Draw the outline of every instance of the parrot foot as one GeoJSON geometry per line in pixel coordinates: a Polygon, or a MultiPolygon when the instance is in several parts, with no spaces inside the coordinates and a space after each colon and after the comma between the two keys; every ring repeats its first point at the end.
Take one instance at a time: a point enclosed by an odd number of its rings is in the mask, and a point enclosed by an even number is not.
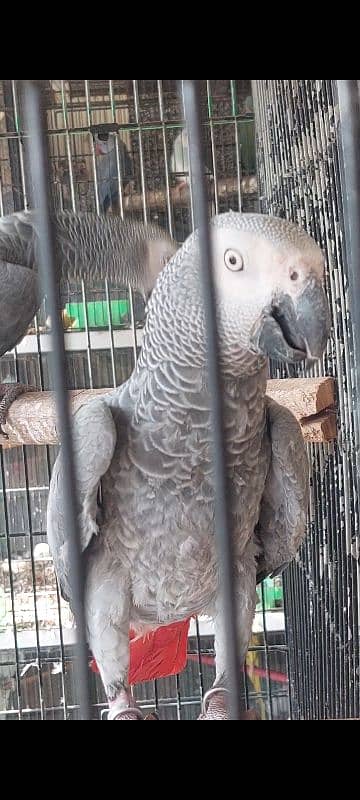
{"type": "Polygon", "coordinates": [[[136,704],[131,692],[124,689],[122,689],[116,698],[109,700],[110,711],[109,712],[108,720],[112,721],[123,720],[144,720],[145,718],[141,710],[136,704]]]}
{"type": "MultiPolygon", "coordinates": [[[[218,687],[213,687],[205,696],[203,701],[202,712],[198,719],[199,720],[228,720],[229,716],[228,712],[227,697],[229,693],[227,689],[218,687]]],[[[241,713],[240,720],[259,720],[260,716],[255,708],[250,710],[245,710],[241,713]]]]}
{"type": "Polygon", "coordinates": [[[155,712],[150,714],[144,717],[140,709],[136,708],[129,708],[118,714],[111,719],[118,720],[143,720],[148,721],[154,720],[158,721],[160,716],[155,712]]]}
{"type": "Polygon", "coordinates": [[[217,688],[215,687],[208,691],[203,700],[202,708],[202,712],[198,719],[199,720],[228,720],[228,708],[226,699],[229,694],[228,690],[224,688],[217,688]]]}
{"type": "Polygon", "coordinates": [[[144,720],[142,712],[137,708],[129,708],[110,718],[113,720],[144,720]]]}
{"type": "Polygon", "coordinates": [[[148,721],[160,721],[160,718],[157,712],[155,711],[145,717],[145,720],[148,721]]]}
{"type": "Polygon", "coordinates": [[[37,392],[38,388],[19,383],[6,383],[4,384],[0,384],[0,398],[2,398],[0,404],[0,435],[7,439],[9,438],[3,428],[6,423],[8,411],[15,400],[24,393],[37,392]]]}

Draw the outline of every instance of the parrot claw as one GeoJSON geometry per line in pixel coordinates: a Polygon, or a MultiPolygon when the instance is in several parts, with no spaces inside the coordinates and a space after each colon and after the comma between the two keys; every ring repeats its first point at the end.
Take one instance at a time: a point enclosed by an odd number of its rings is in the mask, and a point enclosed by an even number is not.
{"type": "Polygon", "coordinates": [[[230,694],[226,688],[214,687],[208,691],[204,697],[202,707],[202,712],[198,719],[199,720],[224,720],[228,719],[228,709],[225,696],[230,694]]]}
{"type": "MultiPolygon", "coordinates": [[[[225,696],[229,695],[229,691],[222,687],[214,687],[204,697],[202,708],[202,712],[198,719],[199,720],[229,720],[228,707],[225,696]]],[[[260,720],[261,718],[256,709],[251,709],[249,710],[244,710],[240,716],[240,720],[260,720]]]]}

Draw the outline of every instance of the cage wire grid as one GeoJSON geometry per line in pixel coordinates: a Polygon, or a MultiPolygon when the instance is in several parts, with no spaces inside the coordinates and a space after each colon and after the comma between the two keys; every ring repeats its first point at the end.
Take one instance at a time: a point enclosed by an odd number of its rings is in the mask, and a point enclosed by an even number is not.
{"type": "MultiPolygon", "coordinates": [[[[176,81],[95,81],[41,80],[50,152],[52,197],[56,208],[127,214],[162,225],[181,243],[192,230],[194,216],[184,133],[184,113],[176,81]]],[[[51,720],[78,719],[79,710],[74,683],[74,625],[67,605],[60,598],[46,544],[46,509],[49,480],[57,449],[25,447],[10,451],[0,450],[1,493],[0,498],[0,720],[51,720]]],[[[139,353],[144,315],[143,303],[125,286],[65,285],[62,296],[68,388],[99,388],[117,386],[129,377],[139,353]]],[[[206,166],[210,214],[230,210],[256,210],[258,206],[253,105],[250,81],[208,81],[200,81],[206,152],[206,166]]],[[[282,589],[280,583],[262,586],[247,667],[246,692],[250,705],[257,705],[264,718],[288,719],[291,714],[288,675],[288,649],[285,636],[282,589]]],[[[145,709],[160,709],[162,719],[196,719],[203,694],[212,684],[214,673],[213,631],[208,622],[200,619],[192,624],[187,670],[180,676],[138,687],[135,694],[145,709]]],[[[18,81],[0,81],[0,214],[5,214],[25,208],[31,203],[31,186],[24,151],[26,136],[18,81]]],[[[49,389],[50,323],[42,309],[20,347],[0,360],[0,381],[18,380],[49,389]]],[[[93,719],[103,719],[107,706],[100,680],[91,673],[91,702],[93,719]]]]}
{"type": "MultiPolygon", "coordinates": [[[[336,443],[308,446],[311,468],[311,492],[308,537],[299,557],[287,573],[285,580],[286,617],[289,649],[292,717],[299,720],[318,719],[360,718],[359,599],[360,595],[359,542],[359,434],[358,399],[359,344],[357,278],[359,253],[352,252],[351,223],[358,229],[357,205],[360,188],[356,158],[351,159],[347,176],[344,169],[344,162],[349,156],[349,145],[344,150],[344,137],[351,138],[352,127],[359,133],[359,102],[357,81],[309,80],[253,81],[257,123],[260,205],[263,212],[284,216],[301,224],[314,236],[325,252],[327,264],[326,285],[332,316],[332,332],[321,373],[335,377],[338,389],[338,439],[336,443]],[[341,97],[348,96],[348,113],[345,118],[341,97]]],[[[272,371],[274,377],[286,377],[286,372],[274,363],[272,371]]],[[[315,375],[315,371],[294,369],[296,375],[315,375]]],[[[352,145],[356,156],[358,138],[356,132],[352,145]]]]}

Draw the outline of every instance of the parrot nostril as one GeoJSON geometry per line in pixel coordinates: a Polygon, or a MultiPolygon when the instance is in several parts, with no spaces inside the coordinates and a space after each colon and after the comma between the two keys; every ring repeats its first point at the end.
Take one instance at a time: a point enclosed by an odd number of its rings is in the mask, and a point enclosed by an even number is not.
{"type": "Polygon", "coordinates": [[[296,281],[299,279],[299,273],[295,270],[292,269],[290,272],[290,279],[295,282],[296,281]]]}

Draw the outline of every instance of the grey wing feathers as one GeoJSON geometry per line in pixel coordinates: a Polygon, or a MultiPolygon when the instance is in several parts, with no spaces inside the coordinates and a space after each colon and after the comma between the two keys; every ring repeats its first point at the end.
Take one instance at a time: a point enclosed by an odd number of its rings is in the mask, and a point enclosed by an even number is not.
{"type": "MultiPolygon", "coordinates": [[[[130,284],[145,295],[152,289],[158,274],[164,264],[176,251],[176,245],[162,229],[155,225],[142,223],[130,218],[123,219],[115,215],[102,216],[89,212],[77,214],[69,212],[58,212],[53,218],[56,251],[57,279],[59,283],[63,281],[96,280],[104,279],[124,285],[130,284]]],[[[0,262],[27,267],[37,272],[39,257],[38,250],[42,235],[41,218],[37,210],[14,213],[8,217],[0,218],[0,262]]]]}
{"type": "Polygon", "coordinates": [[[305,536],[309,496],[309,466],[307,454],[300,426],[291,412],[269,399],[268,404],[268,426],[271,443],[271,461],[261,505],[259,522],[256,533],[261,547],[258,568],[258,582],[270,575],[280,574],[294,558],[305,536]]]}
{"type": "MultiPolygon", "coordinates": [[[[39,234],[40,235],[39,214],[37,210],[18,212],[0,219],[0,260],[7,261],[12,264],[19,264],[37,271],[39,234]]],[[[67,267],[70,271],[76,267],[77,259],[77,231],[76,226],[80,224],[78,215],[65,212],[59,212],[54,217],[57,255],[61,270],[65,272],[67,267]]],[[[79,234],[79,247],[82,239],[79,234]]],[[[89,215],[93,221],[94,215],[89,215]]]]}
{"type": "Polygon", "coordinates": [[[32,268],[34,261],[34,245],[36,241],[36,226],[37,216],[36,212],[30,211],[17,212],[5,217],[0,217],[0,261],[4,261],[12,264],[18,264],[24,267],[32,268]]]}
{"type": "Polygon", "coordinates": [[[27,212],[22,212],[6,217],[0,218],[0,356],[13,348],[23,338],[41,303],[36,274],[32,269],[33,263],[34,234],[32,224],[27,224],[31,215],[27,212]]]}
{"type": "MultiPolygon", "coordinates": [[[[73,440],[77,479],[78,517],[82,551],[86,550],[94,537],[99,531],[97,522],[98,502],[98,492],[101,480],[109,468],[113,457],[117,439],[116,428],[111,411],[102,398],[88,403],[79,410],[73,419],[73,440]]],[[[61,451],[53,470],[50,488],[48,505],[47,524],[48,540],[62,592],[65,598],[71,601],[71,588],[69,584],[69,555],[64,513],[63,465],[61,451]]]]}
{"type": "Polygon", "coordinates": [[[17,264],[2,263],[0,259],[0,357],[19,343],[25,334],[27,329],[35,316],[40,304],[37,286],[37,278],[34,272],[17,264]]]}

